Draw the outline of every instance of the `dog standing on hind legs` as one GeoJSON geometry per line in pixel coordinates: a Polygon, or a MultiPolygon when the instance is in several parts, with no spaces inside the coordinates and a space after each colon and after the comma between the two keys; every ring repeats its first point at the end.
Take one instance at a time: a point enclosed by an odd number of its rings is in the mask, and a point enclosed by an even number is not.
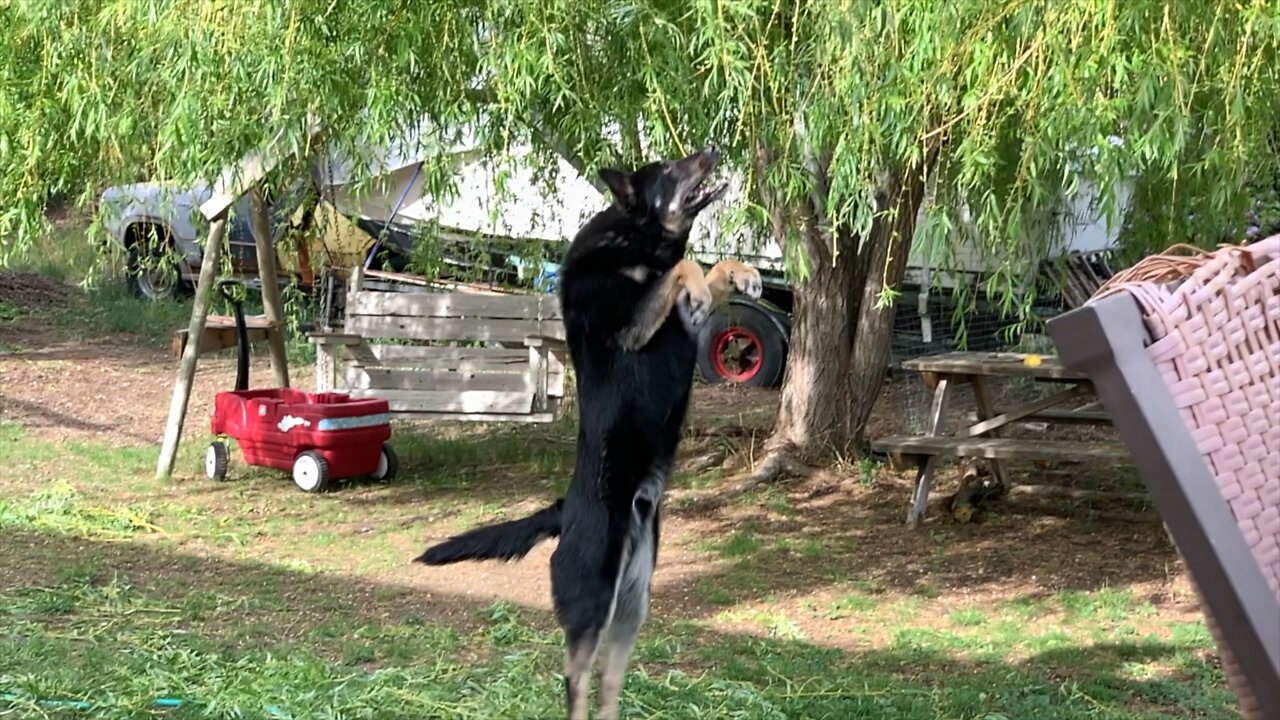
{"type": "Polygon", "coordinates": [[[428,549],[418,560],[430,565],[487,559],[516,560],[545,538],[561,538],[550,562],[555,614],[567,637],[566,700],[569,720],[587,720],[592,666],[600,659],[599,719],[617,719],[622,681],[640,629],[648,614],[651,580],[656,565],[662,501],[672,470],[690,398],[697,351],[696,328],[733,289],[758,298],[762,288],[758,271],[734,260],[721,261],[704,276],[701,266],[685,258],[690,230],[698,214],[723,194],[725,186],[708,187],[708,180],[720,158],[712,149],[679,160],[653,162],[633,172],[606,169],[599,172],[615,202],[584,225],[565,254],[560,271],[560,298],[570,358],[578,379],[579,428],[574,476],[565,497],[525,518],[474,529],[428,549]]]}

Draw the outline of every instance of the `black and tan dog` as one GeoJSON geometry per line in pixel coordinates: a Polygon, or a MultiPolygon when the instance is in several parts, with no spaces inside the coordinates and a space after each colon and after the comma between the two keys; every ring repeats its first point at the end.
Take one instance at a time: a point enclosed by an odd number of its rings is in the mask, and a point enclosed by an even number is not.
{"type": "Polygon", "coordinates": [[[720,261],[705,277],[699,265],[684,258],[690,231],[697,214],[722,195],[725,188],[706,186],[720,156],[709,149],[680,160],[651,163],[631,173],[606,169],[599,173],[615,198],[614,204],[591,219],[576,236],[562,262],[560,296],[570,357],[577,376],[580,425],[574,474],[567,496],[527,518],[475,529],[429,549],[419,560],[433,566],[468,560],[521,558],[543,538],[561,537],[550,563],[554,605],[568,644],[566,688],[569,720],[587,720],[591,670],[599,648],[602,654],[599,718],[616,719],[623,676],[649,605],[650,585],[657,558],[661,504],[671,473],[689,401],[696,358],[696,328],[734,287],[755,298],[761,294],[761,279],[757,270],[735,261],[720,261]]]}

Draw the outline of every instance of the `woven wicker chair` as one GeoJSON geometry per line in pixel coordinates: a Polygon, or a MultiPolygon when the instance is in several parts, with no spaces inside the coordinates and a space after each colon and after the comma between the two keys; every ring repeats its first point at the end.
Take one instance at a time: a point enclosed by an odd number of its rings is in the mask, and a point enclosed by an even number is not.
{"type": "Polygon", "coordinates": [[[1183,248],[1149,258],[1111,279],[1085,306],[1049,321],[1049,329],[1064,364],[1088,375],[1114,421],[1188,569],[1222,658],[1224,669],[1247,720],[1280,720],[1280,234],[1247,246],[1224,246],[1216,251],[1183,253],[1183,248]]]}

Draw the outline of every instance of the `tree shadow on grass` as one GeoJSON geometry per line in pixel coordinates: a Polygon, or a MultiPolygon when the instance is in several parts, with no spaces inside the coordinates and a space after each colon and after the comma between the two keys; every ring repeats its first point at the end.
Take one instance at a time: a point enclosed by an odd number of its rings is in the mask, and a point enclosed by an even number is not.
{"type": "MultiPolygon", "coordinates": [[[[901,522],[907,487],[870,486],[836,475],[829,486],[783,486],[710,509],[670,504],[666,515],[677,541],[690,543],[689,549],[714,561],[714,568],[658,590],[675,598],[725,591],[739,601],[757,600],[775,593],[803,593],[854,582],[873,584],[884,590],[929,595],[948,589],[980,590],[1027,584],[1043,591],[1086,590],[1166,579],[1177,558],[1158,524],[1056,516],[1036,510],[1003,508],[979,526],[941,522],[913,531],[901,522]],[[691,540],[678,530],[682,522],[694,532],[691,540]]],[[[542,506],[564,492],[575,460],[571,433],[560,425],[466,428],[421,426],[398,432],[392,441],[401,460],[401,475],[391,483],[349,482],[325,499],[327,504],[353,511],[371,522],[385,522],[438,538],[497,517],[515,517],[542,506]]],[[[209,485],[201,493],[234,492],[209,485]]],[[[284,481],[278,493],[295,492],[284,481]]]]}
{"type": "Polygon", "coordinates": [[[1148,582],[1166,583],[1178,557],[1158,524],[1056,517],[1032,511],[1006,511],[979,525],[941,523],[915,531],[901,523],[901,499],[896,493],[845,483],[818,503],[794,502],[780,512],[770,508],[768,498],[754,498],[734,506],[696,515],[699,539],[696,546],[715,559],[715,568],[680,585],[663,588],[665,593],[699,595],[720,588],[739,601],[760,600],[770,595],[800,593],[854,583],[886,591],[931,597],[951,590],[969,592],[1015,588],[1027,592],[1091,591],[1148,582]]]}
{"type": "Polygon", "coordinates": [[[43,404],[25,400],[0,393],[0,417],[4,417],[7,422],[20,422],[24,428],[35,430],[44,429],[54,431],[70,429],[86,433],[114,433],[140,444],[151,442],[151,438],[139,433],[120,430],[115,424],[85,420],[67,413],[52,409],[43,404]]]}
{"type": "Polygon", "coordinates": [[[397,480],[388,484],[357,480],[346,484],[343,489],[352,504],[362,506],[412,506],[451,505],[459,503],[512,504],[524,501],[548,502],[564,492],[571,478],[575,457],[574,431],[559,423],[543,425],[506,424],[482,426],[432,425],[396,426],[391,442],[401,463],[397,480]]]}
{"type": "MultiPolygon", "coordinates": [[[[356,697],[371,704],[365,717],[560,717],[561,642],[547,613],[501,607],[346,577],[297,572],[271,565],[198,556],[141,542],[109,543],[6,529],[0,532],[0,554],[11,560],[0,571],[0,595],[11,599],[4,612],[20,626],[17,636],[1,632],[0,674],[20,689],[88,696],[144,697],[146,692],[189,693],[230,712],[226,693],[245,700],[270,701],[301,717],[320,710],[352,709],[356,697]],[[56,604],[30,606],[30,598],[59,597],[49,589],[102,587],[98,605],[56,604]],[[424,712],[426,697],[448,699],[450,710],[443,715],[424,712]]],[[[1237,715],[1203,637],[1096,644],[1064,638],[1062,644],[1010,662],[1000,645],[984,646],[945,633],[905,626],[886,648],[850,653],[796,641],[751,637],[656,619],[645,628],[623,704],[630,717],[778,719],[783,718],[955,718],[1073,720],[1089,718],[1233,718],[1237,715]]],[[[212,710],[184,717],[222,717],[212,710]]]]}

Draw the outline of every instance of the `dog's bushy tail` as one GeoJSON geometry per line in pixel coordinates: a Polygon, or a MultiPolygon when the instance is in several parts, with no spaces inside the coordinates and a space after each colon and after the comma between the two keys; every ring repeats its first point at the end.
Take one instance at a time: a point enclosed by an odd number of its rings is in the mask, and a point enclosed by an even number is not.
{"type": "Polygon", "coordinates": [[[463,561],[496,559],[508,561],[521,559],[537,544],[545,539],[559,536],[561,529],[561,513],[563,498],[553,504],[523,518],[474,529],[431,547],[415,560],[428,565],[444,565],[463,561]]]}

